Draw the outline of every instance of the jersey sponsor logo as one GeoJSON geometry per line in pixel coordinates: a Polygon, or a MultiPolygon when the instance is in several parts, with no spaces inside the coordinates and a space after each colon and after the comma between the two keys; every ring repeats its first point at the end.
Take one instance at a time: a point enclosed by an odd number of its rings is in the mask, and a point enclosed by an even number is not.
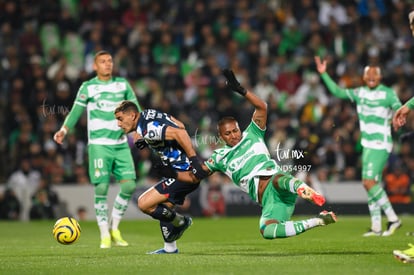
{"type": "Polygon", "coordinates": [[[146,120],[151,120],[155,119],[157,111],[153,109],[148,109],[144,116],[146,120]]]}
{"type": "Polygon", "coordinates": [[[240,157],[230,162],[229,169],[232,172],[236,171],[242,168],[248,159],[255,154],[255,152],[252,148],[251,150],[249,150],[244,154],[240,157]]]}
{"type": "Polygon", "coordinates": [[[115,109],[118,104],[118,102],[113,102],[104,100],[100,100],[99,102],[98,100],[96,106],[100,109],[115,109]]]}

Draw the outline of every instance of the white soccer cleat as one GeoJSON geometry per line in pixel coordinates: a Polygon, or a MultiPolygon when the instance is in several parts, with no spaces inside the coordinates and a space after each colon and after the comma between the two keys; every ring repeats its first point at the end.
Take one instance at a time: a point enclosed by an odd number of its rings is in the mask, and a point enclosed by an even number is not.
{"type": "Polygon", "coordinates": [[[396,222],[388,222],[387,229],[387,230],[383,232],[382,236],[390,236],[394,234],[396,230],[402,226],[402,224],[401,220],[397,220],[396,222]]]}

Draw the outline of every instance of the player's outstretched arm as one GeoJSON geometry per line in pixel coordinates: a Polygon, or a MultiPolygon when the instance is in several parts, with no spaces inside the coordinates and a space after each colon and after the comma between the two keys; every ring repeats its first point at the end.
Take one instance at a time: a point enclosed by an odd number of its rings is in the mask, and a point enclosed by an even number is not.
{"type": "Polygon", "coordinates": [[[320,73],[318,74],[322,74],[326,72],[326,69],[327,65],[326,60],[320,60],[322,59],[318,56],[315,56],[314,58],[317,70],[320,73]]]}
{"type": "Polygon", "coordinates": [[[197,157],[195,149],[193,148],[191,139],[188,134],[186,130],[182,128],[176,128],[170,126],[166,128],[165,135],[165,140],[176,140],[182,148],[186,154],[190,161],[193,170],[193,174],[200,180],[208,176],[208,173],[202,169],[201,164],[197,157]]]}
{"type": "Polygon", "coordinates": [[[228,88],[242,95],[255,107],[255,111],[253,115],[252,120],[262,129],[266,129],[267,117],[267,104],[261,99],[252,92],[246,89],[242,86],[240,84],[236,78],[232,70],[228,69],[223,69],[223,75],[227,78],[226,84],[228,88]]]}

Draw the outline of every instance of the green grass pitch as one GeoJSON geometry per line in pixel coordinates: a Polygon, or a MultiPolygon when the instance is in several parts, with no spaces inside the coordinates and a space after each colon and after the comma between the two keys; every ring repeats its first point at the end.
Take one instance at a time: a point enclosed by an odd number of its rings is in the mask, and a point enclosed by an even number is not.
{"type": "MultiPolygon", "coordinates": [[[[404,264],[394,259],[392,255],[393,249],[405,249],[410,241],[414,244],[414,236],[406,236],[407,232],[414,231],[414,217],[402,215],[403,225],[392,237],[362,237],[369,224],[369,216],[340,216],[336,224],[316,228],[295,237],[277,240],[266,240],[261,237],[258,228],[258,217],[205,219],[206,218],[193,218],[194,223],[178,242],[180,253],[173,255],[145,255],[147,251],[158,249],[163,246],[158,224],[155,220],[122,221],[120,228],[124,238],[130,243],[130,247],[114,247],[110,249],[100,249],[98,228],[94,221],[80,222],[82,229],[81,238],[74,244],[65,246],[58,243],[52,238],[51,232],[54,221],[28,222],[0,222],[0,274],[221,274],[374,274],[414,274],[414,264],[404,264]]],[[[303,216],[293,216],[295,221],[303,216]]]]}

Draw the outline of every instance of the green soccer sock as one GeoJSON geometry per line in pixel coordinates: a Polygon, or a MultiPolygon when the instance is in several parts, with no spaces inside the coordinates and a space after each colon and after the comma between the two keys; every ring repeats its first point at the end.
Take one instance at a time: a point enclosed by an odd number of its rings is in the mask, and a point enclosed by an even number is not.
{"type": "Polygon", "coordinates": [[[295,236],[300,234],[310,229],[321,225],[320,219],[316,218],[310,218],[310,219],[299,221],[290,221],[278,223],[269,223],[263,226],[261,231],[264,238],[267,239],[283,238],[295,236]]]}
{"type": "Polygon", "coordinates": [[[278,178],[278,185],[280,189],[289,191],[290,192],[294,194],[298,194],[297,193],[298,188],[302,185],[307,185],[304,182],[290,175],[284,175],[278,178]]]}
{"type": "Polygon", "coordinates": [[[388,221],[397,221],[398,217],[394,211],[392,206],[385,191],[384,190],[379,184],[375,184],[368,192],[368,198],[375,202],[384,212],[387,217],[388,221]]]}

